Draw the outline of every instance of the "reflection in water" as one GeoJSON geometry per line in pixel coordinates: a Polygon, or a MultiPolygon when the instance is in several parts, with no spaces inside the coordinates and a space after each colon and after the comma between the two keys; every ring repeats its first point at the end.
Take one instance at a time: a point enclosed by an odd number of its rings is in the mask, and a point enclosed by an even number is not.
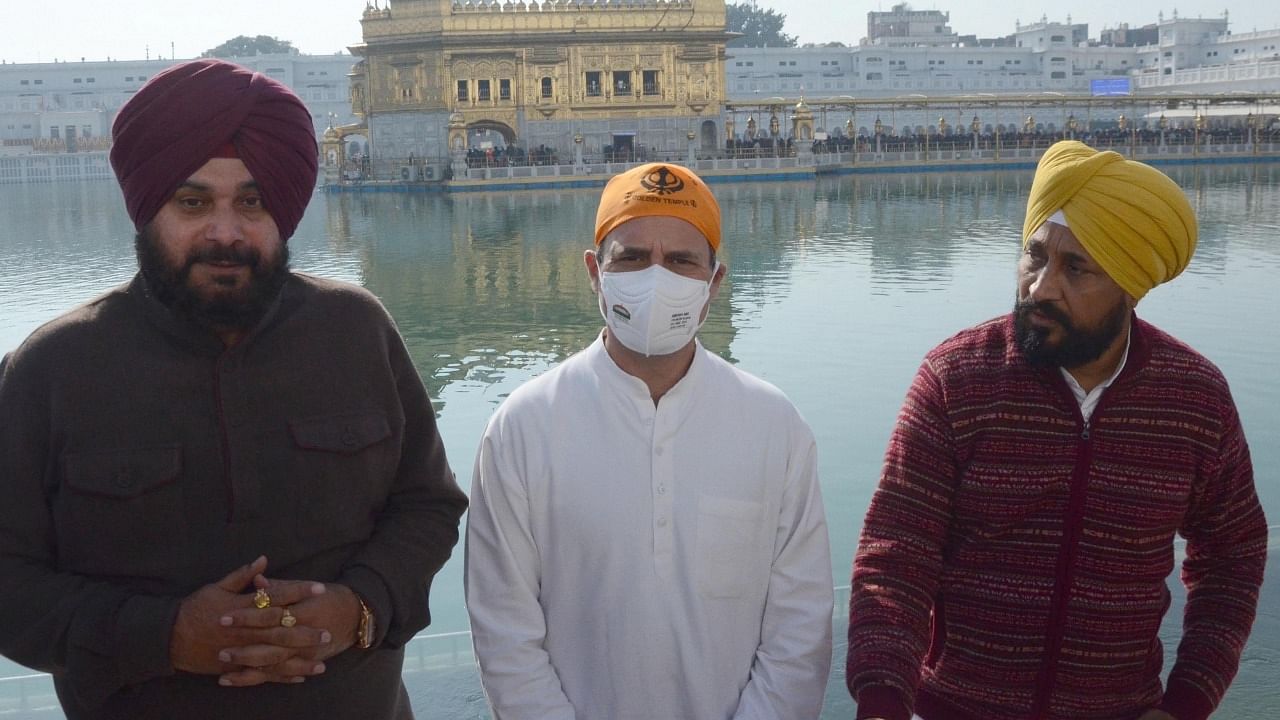
{"type": "MultiPolygon", "coordinates": [[[[709,348],[787,391],[816,432],[837,584],[845,584],[862,516],[875,484],[887,436],[911,376],[925,351],[955,331],[1010,309],[1014,284],[1013,271],[1031,172],[822,177],[818,181],[713,185],[723,209],[723,258],[731,267],[701,337],[709,348]]],[[[479,432],[495,406],[513,388],[591,342],[602,324],[581,257],[590,244],[599,189],[461,195],[384,193],[317,195],[291,243],[295,268],[362,284],[383,299],[403,334],[437,405],[449,457],[465,488],[479,432]]],[[[1274,523],[1280,522],[1280,383],[1276,383],[1275,282],[1280,265],[1280,165],[1168,167],[1167,171],[1191,196],[1203,229],[1197,254],[1184,276],[1144,298],[1137,312],[1199,349],[1221,367],[1231,383],[1251,443],[1263,505],[1274,523]]],[[[133,231],[114,183],[2,187],[0,194],[0,354],[14,347],[39,324],[134,274],[133,231]]],[[[1240,719],[1272,717],[1280,703],[1272,691],[1274,662],[1280,655],[1277,584],[1264,588],[1263,614],[1223,713],[1240,719]]],[[[433,632],[465,631],[460,561],[448,563],[433,585],[433,632]]],[[[830,718],[849,714],[839,677],[832,682],[830,718]]],[[[475,697],[477,680],[469,666],[453,695],[475,697]]],[[[1175,637],[1171,619],[1164,637],[1175,637]]]]}

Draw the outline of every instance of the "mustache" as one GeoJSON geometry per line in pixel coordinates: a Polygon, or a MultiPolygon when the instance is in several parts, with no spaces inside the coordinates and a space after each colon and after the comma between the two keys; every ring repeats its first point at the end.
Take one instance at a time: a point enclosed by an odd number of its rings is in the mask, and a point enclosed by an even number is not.
{"type": "Polygon", "coordinates": [[[197,249],[188,254],[186,265],[188,269],[197,262],[230,262],[247,265],[256,269],[261,260],[261,254],[255,249],[247,247],[233,246],[214,246],[197,249]]]}
{"type": "Polygon", "coordinates": [[[1071,319],[1060,309],[1050,303],[1027,300],[1016,302],[1015,307],[1016,314],[1020,317],[1025,318],[1032,312],[1037,312],[1055,321],[1067,329],[1072,329],[1071,319]]]}

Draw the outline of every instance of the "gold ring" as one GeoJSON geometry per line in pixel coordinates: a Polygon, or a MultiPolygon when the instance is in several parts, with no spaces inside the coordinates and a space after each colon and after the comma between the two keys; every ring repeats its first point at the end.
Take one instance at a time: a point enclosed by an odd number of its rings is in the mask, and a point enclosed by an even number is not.
{"type": "Polygon", "coordinates": [[[264,609],[271,606],[271,598],[265,589],[259,588],[256,591],[253,597],[253,603],[256,608],[260,609],[264,609]]]}
{"type": "Polygon", "coordinates": [[[297,618],[291,613],[288,607],[283,607],[283,614],[280,621],[280,625],[287,628],[291,628],[295,626],[297,622],[297,618]]]}

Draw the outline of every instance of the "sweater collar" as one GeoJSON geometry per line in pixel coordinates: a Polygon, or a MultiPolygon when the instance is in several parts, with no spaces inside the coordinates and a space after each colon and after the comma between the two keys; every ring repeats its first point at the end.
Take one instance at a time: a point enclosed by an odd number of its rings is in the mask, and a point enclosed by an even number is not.
{"type": "Polygon", "coordinates": [[[290,292],[289,288],[296,280],[291,272],[281,289],[269,304],[257,324],[233,347],[227,348],[216,334],[178,313],[155,297],[142,274],[138,272],[125,288],[126,293],[136,299],[148,321],[170,337],[193,350],[210,355],[220,355],[226,352],[238,352],[251,343],[276,317],[285,298],[290,292]]]}
{"type": "MultiPolygon", "coordinates": [[[[1146,365],[1151,353],[1151,338],[1152,326],[1136,316],[1135,311],[1131,316],[1129,346],[1124,366],[1114,380],[1118,382],[1129,377],[1146,365]]],[[[1014,313],[1010,313],[1004,317],[1003,329],[1005,337],[1005,360],[1008,365],[1032,368],[1017,344],[1014,313]]],[[[1058,367],[1031,369],[1042,370],[1049,374],[1057,375],[1058,367]]]]}

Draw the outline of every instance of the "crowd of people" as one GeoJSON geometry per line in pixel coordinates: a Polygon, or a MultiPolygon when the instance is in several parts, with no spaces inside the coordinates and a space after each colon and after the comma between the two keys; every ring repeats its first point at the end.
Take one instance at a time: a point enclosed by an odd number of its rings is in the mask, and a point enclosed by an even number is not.
{"type": "Polygon", "coordinates": [[[469,168],[558,165],[560,161],[558,151],[541,144],[531,150],[514,144],[507,145],[496,145],[483,148],[469,148],[466,154],[466,163],[469,168]]]}

